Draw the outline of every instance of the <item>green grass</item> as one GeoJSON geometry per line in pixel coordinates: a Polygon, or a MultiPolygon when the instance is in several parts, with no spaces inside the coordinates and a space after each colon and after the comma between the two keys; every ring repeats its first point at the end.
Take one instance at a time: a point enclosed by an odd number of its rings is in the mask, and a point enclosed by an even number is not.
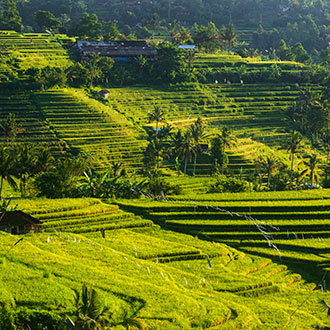
{"type": "MultiPolygon", "coordinates": [[[[11,302],[15,301],[16,309],[25,306],[37,306],[43,310],[59,308],[59,312],[68,312],[73,310],[73,289],[80,289],[82,283],[93,286],[101,293],[106,304],[115,312],[114,316],[118,316],[120,309],[127,309],[135,302],[141,302],[143,307],[137,316],[144,320],[149,328],[158,329],[218,328],[225,329],[273,329],[284,326],[288,323],[294,324],[296,329],[305,329],[306,325],[319,324],[327,324],[326,314],[319,300],[328,297],[327,293],[316,291],[312,293],[313,285],[306,283],[299,275],[289,272],[285,266],[273,264],[269,259],[245,254],[223,244],[207,242],[194,237],[163,230],[155,226],[141,228],[107,231],[105,240],[98,232],[88,234],[60,233],[44,233],[24,236],[23,242],[10,249],[18,237],[0,233],[0,261],[2,289],[1,301],[11,302]],[[289,321],[289,315],[311,292],[311,297],[289,321]],[[208,264],[209,257],[212,269],[208,264]],[[281,314],[277,313],[280,306],[281,314]]],[[[88,206],[98,211],[101,203],[93,199],[81,200],[68,200],[62,200],[62,209],[59,201],[40,201],[40,217],[44,213],[49,216],[65,210],[72,213],[75,209],[79,214],[88,206]],[[52,212],[48,207],[53,203],[52,212]]],[[[39,201],[18,200],[19,205],[26,208],[37,206],[39,201]]],[[[114,210],[112,205],[103,205],[114,210]]]]}
{"type": "Polygon", "coordinates": [[[40,68],[48,66],[57,66],[63,68],[69,67],[72,63],[69,57],[66,45],[67,41],[73,42],[75,40],[64,35],[59,35],[51,36],[47,34],[37,33],[28,33],[24,34],[11,31],[0,31],[0,43],[6,46],[8,53],[18,59],[20,68],[25,69],[36,67],[40,68]]]}

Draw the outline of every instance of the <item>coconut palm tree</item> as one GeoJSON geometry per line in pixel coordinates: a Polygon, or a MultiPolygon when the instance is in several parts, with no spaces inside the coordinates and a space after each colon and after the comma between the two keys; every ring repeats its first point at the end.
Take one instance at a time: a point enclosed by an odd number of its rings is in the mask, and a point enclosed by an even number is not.
{"type": "Polygon", "coordinates": [[[0,128],[6,138],[7,143],[11,142],[10,141],[14,142],[17,135],[18,134],[24,131],[24,130],[21,125],[17,122],[15,115],[16,114],[9,113],[9,114],[6,120],[0,122],[0,128]]]}
{"type": "Polygon", "coordinates": [[[148,119],[150,123],[154,121],[156,122],[156,136],[158,133],[158,128],[159,122],[161,122],[165,120],[165,116],[166,112],[158,106],[155,106],[153,112],[150,113],[148,117],[148,119]]]}
{"type": "Polygon", "coordinates": [[[28,178],[35,174],[36,166],[38,158],[37,154],[38,152],[36,145],[29,143],[19,144],[15,146],[14,150],[15,154],[14,163],[16,173],[15,175],[20,181],[20,185],[19,185],[22,198],[26,196],[26,186],[28,178]]]}
{"type": "Polygon", "coordinates": [[[330,147],[330,134],[329,130],[325,130],[327,131],[322,134],[322,143],[327,152],[327,159],[326,164],[329,164],[330,147]]]}
{"type": "Polygon", "coordinates": [[[220,38],[224,43],[227,51],[229,52],[232,47],[234,46],[235,42],[239,35],[236,33],[235,29],[234,24],[230,24],[229,27],[222,27],[222,29],[220,31],[220,38]]]}
{"type": "Polygon", "coordinates": [[[267,157],[258,161],[259,168],[267,175],[267,188],[271,187],[270,186],[270,181],[271,175],[275,170],[275,169],[279,167],[281,163],[275,158],[274,157],[266,156],[267,157]]]}
{"type": "Polygon", "coordinates": [[[289,159],[291,160],[291,170],[290,185],[292,185],[293,173],[294,154],[296,153],[303,139],[303,138],[299,132],[294,131],[291,136],[288,144],[287,151],[291,152],[290,153],[289,159]]]}
{"type": "Polygon", "coordinates": [[[307,168],[302,171],[299,176],[299,179],[303,179],[305,176],[309,175],[310,181],[310,186],[312,190],[314,186],[314,181],[317,186],[318,182],[318,177],[317,173],[319,162],[320,164],[320,159],[318,158],[316,154],[314,154],[310,156],[308,161],[305,161],[303,162],[304,164],[307,168]]]}
{"type": "Polygon", "coordinates": [[[75,316],[75,323],[70,319],[74,327],[83,330],[96,329],[100,329],[102,326],[109,325],[108,317],[109,315],[109,309],[103,305],[101,301],[98,293],[93,288],[89,288],[84,284],[82,288],[81,293],[77,290],[74,290],[75,294],[75,305],[76,309],[75,316]]]}
{"type": "Polygon", "coordinates": [[[191,161],[192,157],[192,155],[196,153],[195,145],[193,137],[190,130],[188,130],[184,133],[183,137],[182,142],[178,149],[178,156],[185,160],[184,171],[184,175],[186,175],[188,160],[191,161]]]}
{"type": "Polygon", "coordinates": [[[180,174],[180,160],[179,162],[180,156],[180,150],[182,143],[183,145],[184,134],[183,134],[181,129],[180,129],[175,133],[173,134],[171,138],[172,140],[172,150],[175,157],[177,169],[178,177],[180,174]]]}
{"type": "Polygon", "coordinates": [[[17,189],[17,185],[14,179],[15,173],[15,168],[13,158],[13,152],[11,148],[7,146],[1,146],[0,149],[0,174],[1,178],[0,185],[0,199],[3,200],[2,196],[3,184],[4,180],[6,180],[12,188],[17,189]]]}
{"type": "Polygon", "coordinates": [[[199,116],[195,123],[192,124],[190,128],[191,133],[193,140],[194,138],[195,146],[195,150],[196,148],[194,155],[194,164],[193,175],[195,175],[196,170],[197,156],[201,151],[200,140],[204,138],[205,138],[206,134],[205,129],[205,125],[200,117],[199,116]]]}
{"type": "MultiPolygon", "coordinates": [[[[223,127],[220,134],[217,135],[217,136],[221,142],[223,148],[223,152],[225,155],[225,149],[230,147],[236,144],[237,139],[235,135],[233,133],[231,129],[227,127],[223,127]]],[[[223,175],[225,162],[222,162],[222,168],[221,172],[223,175]]]]}

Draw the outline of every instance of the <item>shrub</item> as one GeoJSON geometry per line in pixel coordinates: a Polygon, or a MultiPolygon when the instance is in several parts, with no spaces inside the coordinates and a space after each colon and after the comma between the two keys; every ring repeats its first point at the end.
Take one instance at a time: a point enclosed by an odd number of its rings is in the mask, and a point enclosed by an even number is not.
{"type": "Polygon", "coordinates": [[[241,180],[233,177],[227,177],[224,175],[218,175],[216,178],[216,182],[211,187],[210,192],[230,192],[234,193],[243,192],[247,192],[252,191],[252,188],[249,182],[245,180],[241,180]]]}

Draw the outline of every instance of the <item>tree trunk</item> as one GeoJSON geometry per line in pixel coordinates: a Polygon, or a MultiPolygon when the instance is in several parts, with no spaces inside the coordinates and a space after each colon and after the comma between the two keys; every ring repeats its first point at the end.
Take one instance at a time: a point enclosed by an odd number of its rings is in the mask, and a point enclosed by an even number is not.
{"type": "Polygon", "coordinates": [[[293,165],[294,157],[294,153],[291,153],[291,172],[290,181],[290,185],[292,185],[293,177],[293,165]]]}
{"type": "Polygon", "coordinates": [[[184,172],[185,177],[186,175],[187,166],[188,160],[188,156],[186,153],[185,161],[184,172]]]}
{"type": "Polygon", "coordinates": [[[267,186],[269,189],[270,185],[270,173],[268,173],[268,177],[267,186]]]}
{"type": "Polygon", "coordinates": [[[195,177],[196,169],[197,157],[197,153],[195,153],[194,158],[194,165],[193,174],[195,177]]]}
{"type": "Polygon", "coordinates": [[[0,191],[0,200],[2,201],[3,200],[2,195],[3,184],[4,178],[5,177],[1,176],[0,191]]]}
{"type": "Polygon", "coordinates": [[[311,184],[311,189],[313,189],[313,182],[314,184],[313,179],[314,179],[313,170],[311,172],[311,180],[310,178],[311,184]]]}

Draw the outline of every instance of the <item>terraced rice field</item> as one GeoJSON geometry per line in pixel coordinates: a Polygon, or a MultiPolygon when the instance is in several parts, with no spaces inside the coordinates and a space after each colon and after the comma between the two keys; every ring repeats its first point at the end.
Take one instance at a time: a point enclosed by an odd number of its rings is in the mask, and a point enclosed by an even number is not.
{"type": "Polygon", "coordinates": [[[32,67],[36,67],[40,68],[48,66],[55,66],[65,68],[71,65],[72,63],[69,57],[67,49],[67,41],[72,44],[73,40],[64,35],[58,35],[52,36],[48,34],[36,33],[28,33],[24,34],[11,31],[0,31],[0,44],[6,47],[9,53],[19,60],[19,66],[24,69],[32,67]]]}
{"type": "MultiPolygon", "coordinates": [[[[254,167],[253,159],[250,158],[251,151],[264,145],[269,147],[282,148],[286,143],[290,130],[290,124],[284,113],[299,96],[299,90],[296,85],[266,84],[250,84],[246,85],[236,84],[212,84],[208,85],[190,85],[174,86],[166,88],[132,87],[111,89],[109,105],[115,110],[123,114],[137,124],[143,126],[151,126],[148,122],[148,115],[156,105],[161,107],[167,112],[166,121],[178,128],[185,128],[192,124],[199,116],[206,122],[210,135],[217,132],[221,127],[226,126],[231,127],[244,146],[240,151],[236,150],[230,151],[230,168],[237,173],[242,168],[245,172],[254,167]]],[[[205,155],[198,160],[197,174],[210,174],[210,159],[205,155]]],[[[320,86],[313,86],[314,90],[320,90],[320,86]]],[[[191,164],[187,173],[193,169],[191,164]]]]}
{"type": "MultiPolygon", "coordinates": [[[[42,220],[45,233],[25,235],[23,241],[13,246],[19,237],[0,232],[0,279],[2,284],[0,302],[15,305],[16,311],[25,306],[38,306],[39,310],[55,310],[61,304],[59,313],[73,311],[73,289],[80,290],[82,283],[92,286],[100,292],[116,319],[120,316],[121,310],[127,311],[139,305],[137,316],[144,321],[147,328],[158,329],[305,329],[315,325],[328,325],[327,315],[321,300],[330,298],[328,292],[314,291],[315,284],[306,282],[300,275],[290,272],[286,266],[273,263],[267,258],[247,254],[224,244],[205,241],[191,236],[160,229],[148,220],[145,226],[107,228],[104,239],[100,233],[101,223],[95,232],[84,233],[85,217],[95,218],[90,227],[104,216],[128,214],[115,205],[102,203],[96,199],[26,200],[17,199],[17,204],[42,220]],[[76,220],[75,229],[66,227],[63,219],[76,220]],[[49,227],[52,222],[55,228],[49,227]]],[[[133,221],[131,217],[121,223],[133,221]]],[[[155,212],[154,205],[151,210],[155,212]]]]}
{"type": "Polygon", "coordinates": [[[19,200],[17,204],[19,207],[41,221],[43,231],[54,232],[63,231],[75,233],[93,232],[103,230],[110,230],[124,228],[129,228],[151,226],[152,222],[149,220],[144,220],[131,213],[120,211],[117,205],[110,205],[102,203],[97,199],[63,199],[54,201],[42,200],[19,200]]]}
{"type": "Polygon", "coordinates": [[[193,64],[197,68],[212,68],[240,66],[244,66],[244,71],[250,72],[259,70],[263,68],[267,68],[275,64],[280,68],[282,72],[297,71],[301,71],[305,68],[304,64],[296,62],[282,61],[262,61],[260,57],[252,58],[243,58],[239,55],[223,52],[222,53],[212,54],[205,54],[201,53],[197,54],[196,58],[193,64]]]}
{"type": "Polygon", "coordinates": [[[301,271],[305,268],[314,267],[319,277],[319,269],[328,270],[329,266],[327,249],[330,239],[330,204],[329,193],[327,189],[315,191],[287,192],[276,192],[240,194],[203,194],[199,195],[192,192],[187,196],[175,196],[167,201],[160,202],[154,201],[147,202],[140,201],[123,203],[128,209],[153,220],[164,228],[193,235],[203,239],[224,243],[237,248],[242,251],[273,258],[288,265],[298,271],[295,267],[299,266],[301,271]],[[269,234],[270,240],[279,250],[280,254],[276,248],[269,247],[265,232],[269,234]]]}
{"type": "MultiPolygon", "coordinates": [[[[47,126],[42,117],[42,115],[34,103],[29,94],[21,91],[14,91],[11,89],[7,89],[2,85],[0,92],[0,120],[6,120],[9,114],[10,113],[14,114],[18,122],[21,124],[24,131],[17,135],[16,140],[18,142],[50,143],[58,144],[59,142],[54,132],[47,126]]],[[[2,135],[0,140],[4,141],[4,136],[2,135]]]]}
{"type": "Polygon", "coordinates": [[[37,95],[35,100],[44,116],[59,138],[67,143],[72,148],[78,150],[93,158],[93,165],[98,169],[104,169],[108,168],[110,162],[120,162],[125,164],[126,168],[140,168],[142,164],[142,153],[146,143],[144,139],[144,132],[140,129],[136,127],[122,115],[112,110],[98,102],[87,97],[84,92],[77,90],[69,89],[67,90],[57,90],[41,93],[37,95]]]}

